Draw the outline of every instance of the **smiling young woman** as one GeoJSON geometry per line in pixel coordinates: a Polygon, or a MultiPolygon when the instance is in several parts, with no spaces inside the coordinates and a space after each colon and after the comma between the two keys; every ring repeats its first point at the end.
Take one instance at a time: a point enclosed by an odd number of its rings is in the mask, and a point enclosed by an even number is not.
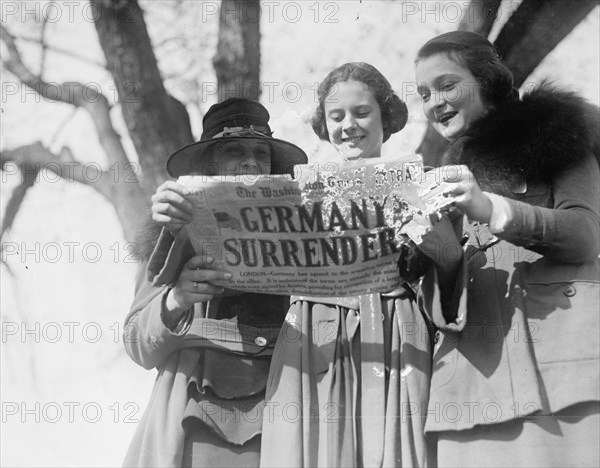
{"type": "MultiPolygon", "coordinates": [[[[427,405],[431,359],[428,326],[408,288],[401,287],[388,293],[346,297],[320,297],[294,296],[275,349],[267,387],[268,417],[264,418],[261,460],[262,467],[355,467],[359,466],[414,467],[434,466],[435,458],[424,435],[424,410],[427,405]]],[[[382,145],[390,136],[403,128],[407,120],[407,108],[394,92],[386,78],[374,67],[365,63],[348,63],[333,70],[319,87],[319,104],[313,120],[313,129],[320,138],[329,142],[348,160],[380,157],[382,145]]],[[[374,239],[363,239],[363,248],[356,247],[355,252],[370,256],[388,254],[388,239],[384,236],[375,247],[374,239]]],[[[356,206],[356,222],[369,223],[356,206]]],[[[419,276],[415,269],[409,273],[419,276]]]]}
{"type": "Polygon", "coordinates": [[[324,101],[324,109],[329,140],[336,150],[348,160],[363,158],[370,158],[379,157],[381,152],[381,143],[383,139],[383,128],[379,104],[367,85],[359,81],[350,81],[337,83],[334,96],[324,101]]]}
{"type": "Polygon", "coordinates": [[[450,307],[435,300],[430,274],[424,278],[422,291],[426,307],[441,331],[441,338],[435,346],[427,432],[438,437],[438,466],[600,466],[600,456],[597,441],[600,437],[599,332],[598,298],[600,294],[600,176],[598,164],[598,110],[575,95],[544,83],[520,99],[510,74],[487,39],[472,32],[451,32],[432,39],[420,49],[415,65],[425,115],[441,135],[452,142],[443,162],[456,165],[454,172],[442,167],[441,172],[450,184],[446,192],[473,222],[466,225],[470,234],[465,253],[467,276],[463,278],[461,307],[450,307]],[[449,417],[436,417],[438,408],[455,408],[449,417]]]}
{"type": "Polygon", "coordinates": [[[465,132],[472,122],[478,119],[486,113],[486,107],[481,98],[481,92],[480,85],[468,69],[463,67],[446,55],[439,54],[422,58],[416,63],[416,77],[425,115],[432,124],[435,130],[447,140],[452,141],[465,132]]]}

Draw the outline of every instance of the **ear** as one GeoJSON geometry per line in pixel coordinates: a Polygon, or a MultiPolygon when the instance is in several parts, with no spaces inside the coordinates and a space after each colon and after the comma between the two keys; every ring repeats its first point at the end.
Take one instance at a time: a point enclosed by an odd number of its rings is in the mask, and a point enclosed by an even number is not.
{"type": "Polygon", "coordinates": [[[311,120],[311,125],[316,135],[322,140],[329,141],[329,136],[327,128],[326,123],[324,112],[321,106],[319,105],[316,110],[311,120]]]}

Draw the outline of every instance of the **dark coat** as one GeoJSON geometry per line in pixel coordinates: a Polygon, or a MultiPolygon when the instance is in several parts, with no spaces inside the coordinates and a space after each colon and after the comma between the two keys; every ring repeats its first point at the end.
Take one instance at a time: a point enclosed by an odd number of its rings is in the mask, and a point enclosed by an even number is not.
{"type": "Polygon", "coordinates": [[[518,101],[493,110],[471,127],[466,135],[452,144],[445,161],[469,166],[483,190],[503,195],[511,207],[511,216],[504,230],[493,237],[485,227],[469,225],[470,237],[465,249],[464,284],[457,288],[451,312],[448,303],[441,307],[434,271],[424,279],[422,294],[425,308],[443,332],[434,350],[434,366],[426,431],[465,430],[475,426],[498,423],[540,412],[547,415],[580,402],[600,400],[599,379],[599,325],[600,179],[598,163],[598,110],[574,95],[544,85],[518,101]]]}

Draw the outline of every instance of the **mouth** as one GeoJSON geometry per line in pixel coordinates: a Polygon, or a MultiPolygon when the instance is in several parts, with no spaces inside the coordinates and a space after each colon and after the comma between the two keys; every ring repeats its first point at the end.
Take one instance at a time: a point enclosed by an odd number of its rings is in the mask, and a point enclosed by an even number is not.
{"type": "Polygon", "coordinates": [[[366,138],[365,136],[360,136],[356,135],[358,136],[354,136],[343,138],[342,137],[342,142],[355,145],[360,143],[360,142],[366,138]]]}
{"type": "Polygon", "coordinates": [[[447,112],[443,114],[437,119],[440,124],[444,125],[450,121],[453,117],[457,115],[457,112],[453,111],[449,112],[447,112]]]}

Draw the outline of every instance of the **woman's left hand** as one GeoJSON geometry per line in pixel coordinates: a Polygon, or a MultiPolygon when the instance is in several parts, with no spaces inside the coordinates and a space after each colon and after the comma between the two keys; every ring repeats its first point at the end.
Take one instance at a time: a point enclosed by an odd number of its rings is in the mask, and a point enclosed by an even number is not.
{"type": "Polygon", "coordinates": [[[490,200],[482,191],[472,173],[466,165],[456,165],[454,166],[444,166],[437,169],[443,181],[446,182],[447,187],[443,192],[444,196],[453,198],[456,204],[471,220],[486,223],[490,221],[492,213],[492,204],[490,200]]]}
{"type": "Polygon", "coordinates": [[[453,225],[447,215],[435,213],[430,216],[431,224],[431,229],[422,236],[422,243],[417,247],[426,255],[431,258],[438,268],[447,271],[454,271],[460,263],[462,258],[462,247],[456,235],[453,225]]]}

